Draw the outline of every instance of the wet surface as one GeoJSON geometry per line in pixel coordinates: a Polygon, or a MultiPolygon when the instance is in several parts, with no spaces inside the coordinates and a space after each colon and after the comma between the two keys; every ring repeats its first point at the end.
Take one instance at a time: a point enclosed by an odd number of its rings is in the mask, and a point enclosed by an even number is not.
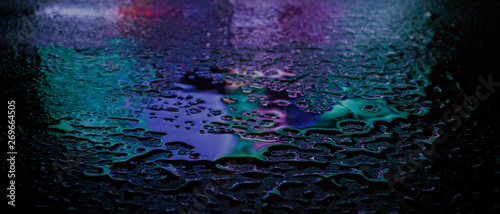
{"type": "Polygon", "coordinates": [[[7,5],[2,20],[2,69],[3,93],[18,104],[18,199],[20,204],[46,211],[168,213],[205,212],[248,213],[427,212],[496,212],[498,196],[498,118],[495,85],[480,89],[483,99],[478,95],[479,75],[491,83],[498,79],[495,64],[499,57],[497,46],[499,4],[488,0],[481,3],[437,1],[396,2],[392,1],[319,1],[308,3],[301,1],[117,1],[100,2],[60,1],[7,5]],[[446,113],[448,109],[462,109],[475,105],[468,95],[477,96],[480,108],[446,113]]]}

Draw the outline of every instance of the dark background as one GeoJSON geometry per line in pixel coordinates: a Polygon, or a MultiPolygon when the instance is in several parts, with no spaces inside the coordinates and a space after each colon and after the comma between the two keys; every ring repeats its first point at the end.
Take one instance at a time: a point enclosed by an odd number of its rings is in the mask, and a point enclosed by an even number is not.
{"type": "MultiPolygon", "coordinates": [[[[456,130],[451,130],[451,124],[442,128],[448,133],[449,139],[437,148],[431,172],[441,179],[431,181],[437,190],[431,194],[416,196],[420,201],[415,203],[413,209],[420,212],[451,213],[493,213],[499,211],[500,149],[498,138],[499,130],[500,86],[486,101],[480,101],[479,109],[471,113],[469,118],[463,121],[463,125],[456,130]]],[[[431,17],[437,22],[436,33],[427,48],[439,55],[430,75],[432,87],[427,89],[428,99],[436,103],[436,107],[443,103],[443,108],[435,108],[423,119],[431,121],[441,118],[445,110],[453,107],[455,103],[462,104],[467,95],[473,95],[476,87],[480,83],[477,78],[480,74],[486,79],[491,73],[494,81],[500,82],[499,64],[500,60],[500,1],[461,1],[443,1],[444,8],[436,8],[431,17]],[[437,86],[443,91],[437,93],[433,88],[437,86]],[[449,80],[448,75],[452,76],[454,80],[449,80]],[[443,13],[443,11],[454,11],[451,13],[443,13]]],[[[17,55],[13,52],[12,42],[4,37],[10,29],[5,27],[10,23],[32,13],[36,7],[35,3],[25,1],[21,4],[14,4],[10,1],[3,1],[0,6],[2,25],[2,40],[0,45],[2,100],[4,119],[0,127],[2,131],[2,142],[5,142],[6,119],[6,100],[16,99],[16,122],[26,127],[36,126],[37,122],[29,118],[40,117],[39,123],[45,122],[43,113],[37,103],[36,82],[34,78],[38,73],[39,58],[29,42],[22,42],[17,46],[19,50],[17,55]]],[[[30,152],[38,147],[32,145],[37,142],[25,135],[17,135],[19,141],[16,168],[16,181],[21,185],[16,188],[16,211],[30,208],[31,200],[48,200],[48,206],[64,209],[67,205],[62,201],[54,202],[37,196],[35,188],[43,183],[32,184],[30,177],[36,177],[32,170],[39,160],[30,158],[30,152]]],[[[2,208],[5,204],[5,194],[2,194],[2,208]]],[[[2,174],[2,184],[4,189],[6,183],[2,174]]],[[[3,170],[9,166],[4,162],[3,170]]],[[[2,152],[2,160],[6,153],[2,152]]]]}

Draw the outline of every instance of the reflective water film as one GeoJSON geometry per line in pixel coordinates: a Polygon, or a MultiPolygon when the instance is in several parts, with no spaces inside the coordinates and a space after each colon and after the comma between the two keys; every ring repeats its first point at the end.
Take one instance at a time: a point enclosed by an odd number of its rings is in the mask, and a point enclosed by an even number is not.
{"type": "MultiPolygon", "coordinates": [[[[455,212],[464,211],[460,201],[467,200],[457,183],[447,182],[467,173],[451,168],[455,156],[464,158],[474,156],[463,152],[467,145],[487,133],[490,141],[497,138],[492,124],[483,123],[477,131],[472,112],[475,105],[493,110],[495,79],[480,72],[462,73],[463,50],[467,50],[467,26],[473,21],[456,18],[468,16],[468,3],[457,5],[443,1],[224,1],[129,1],[55,1],[6,3],[2,27],[6,34],[2,49],[2,75],[6,97],[16,102],[17,138],[16,153],[18,172],[16,195],[18,202],[27,208],[55,212],[114,213],[318,213],[455,212]],[[491,85],[475,90],[476,85],[489,80],[491,85]],[[492,98],[482,99],[487,91],[492,98]]],[[[498,177],[498,161],[488,162],[482,159],[473,166],[487,165],[492,180],[498,177]]],[[[483,158],[491,160],[497,145],[481,151],[491,151],[483,158]]],[[[480,207],[492,213],[499,206],[488,204],[480,207]]],[[[471,187],[466,191],[489,195],[471,187]]],[[[481,121],[492,121],[495,115],[481,121]]],[[[494,195],[499,196],[496,184],[494,195]]]]}

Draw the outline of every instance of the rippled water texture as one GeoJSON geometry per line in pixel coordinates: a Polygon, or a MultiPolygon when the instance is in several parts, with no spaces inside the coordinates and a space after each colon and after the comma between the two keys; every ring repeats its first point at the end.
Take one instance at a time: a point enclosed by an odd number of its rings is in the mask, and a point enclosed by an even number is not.
{"type": "Polygon", "coordinates": [[[83,2],[41,3],[30,17],[35,23],[35,32],[26,37],[38,62],[32,90],[40,116],[33,116],[32,124],[19,127],[26,137],[41,153],[35,155],[42,163],[38,180],[41,197],[46,199],[33,203],[39,208],[50,208],[54,205],[87,212],[172,212],[199,211],[236,213],[239,209],[249,213],[278,212],[403,211],[414,210],[421,194],[434,191],[431,181],[437,178],[426,170],[433,166],[428,150],[440,136],[438,129],[443,126],[439,116],[429,121],[429,111],[446,103],[428,95],[442,89],[431,84],[431,72],[441,59],[442,53],[431,47],[440,27],[434,7],[443,5],[424,1],[223,1],[111,1],[95,5],[83,2]],[[401,168],[407,162],[419,162],[415,168],[401,168]],[[403,178],[396,187],[391,179],[396,174],[403,178]]]}

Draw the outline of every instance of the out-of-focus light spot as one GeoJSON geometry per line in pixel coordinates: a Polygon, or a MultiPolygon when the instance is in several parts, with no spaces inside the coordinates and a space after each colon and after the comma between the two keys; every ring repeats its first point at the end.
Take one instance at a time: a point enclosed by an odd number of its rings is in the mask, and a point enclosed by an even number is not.
{"type": "Polygon", "coordinates": [[[118,16],[118,11],[119,10],[110,8],[111,9],[102,9],[88,8],[66,7],[62,7],[55,5],[57,6],[52,6],[46,7],[37,12],[37,15],[45,15],[43,14],[52,15],[70,16],[74,17],[114,17],[118,16]]]}

